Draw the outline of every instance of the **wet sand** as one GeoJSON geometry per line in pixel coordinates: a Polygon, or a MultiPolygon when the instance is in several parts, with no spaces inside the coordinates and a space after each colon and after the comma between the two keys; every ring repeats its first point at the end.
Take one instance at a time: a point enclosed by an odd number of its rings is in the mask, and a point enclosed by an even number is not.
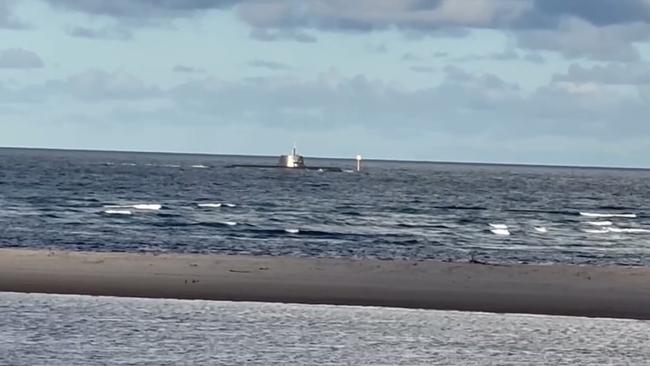
{"type": "Polygon", "coordinates": [[[650,268],[577,266],[569,265],[496,265],[426,261],[390,261],[247,256],[105,253],[90,253],[0,249],[0,291],[166,298],[321,304],[383,306],[450,310],[650,319],[650,268]]]}

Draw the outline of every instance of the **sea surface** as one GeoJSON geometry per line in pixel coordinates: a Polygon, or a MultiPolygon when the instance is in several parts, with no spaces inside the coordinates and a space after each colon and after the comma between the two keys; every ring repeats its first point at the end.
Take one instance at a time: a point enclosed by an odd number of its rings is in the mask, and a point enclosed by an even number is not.
{"type": "Polygon", "coordinates": [[[650,322],[643,321],[461,312],[362,307],[220,302],[0,293],[0,364],[17,366],[60,365],[301,365],[626,365],[650,365],[650,322]]]}
{"type": "Polygon", "coordinates": [[[0,149],[0,246],[9,247],[96,251],[206,253],[396,259],[400,258],[463,261],[473,258],[491,262],[560,263],[650,265],[650,170],[539,167],[366,161],[361,172],[354,172],[354,160],[330,160],[305,158],[308,165],[341,167],[344,172],[328,172],[276,169],[230,168],[232,164],[276,164],[276,158],[169,154],[0,149]]]}

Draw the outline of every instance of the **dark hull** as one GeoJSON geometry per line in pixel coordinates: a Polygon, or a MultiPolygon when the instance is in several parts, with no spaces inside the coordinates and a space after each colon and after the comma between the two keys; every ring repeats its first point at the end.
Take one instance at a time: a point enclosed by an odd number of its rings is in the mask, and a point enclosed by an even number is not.
{"type": "Polygon", "coordinates": [[[282,166],[274,165],[264,165],[242,164],[236,165],[230,165],[226,167],[231,168],[247,168],[270,169],[274,169],[297,170],[308,170],[317,171],[319,170],[331,172],[342,172],[343,169],[335,167],[299,167],[291,168],[282,166]]]}

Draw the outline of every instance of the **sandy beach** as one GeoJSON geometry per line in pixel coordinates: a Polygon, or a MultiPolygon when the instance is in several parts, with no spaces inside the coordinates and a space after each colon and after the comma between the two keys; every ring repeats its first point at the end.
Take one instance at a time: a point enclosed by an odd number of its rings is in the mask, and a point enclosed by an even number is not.
{"type": "Polygon", "coordinates": [[[650,268],[573,266],[569,265],[498,265],[425,261],[389,261],[242,256],[108,253],[92,253],[1,249],[0,254],[0,291],[166,298],[322,304],[382,306],[450,310],[650,319],[650,268]]]}

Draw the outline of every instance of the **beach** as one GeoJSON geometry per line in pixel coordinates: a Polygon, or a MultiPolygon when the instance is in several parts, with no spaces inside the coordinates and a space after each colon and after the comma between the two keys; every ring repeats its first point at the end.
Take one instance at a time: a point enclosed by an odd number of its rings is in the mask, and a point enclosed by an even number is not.
{"type": "Polygon", "coordinates": [[[136,297],[319,304],[377,306],[449,310],[645,319],[650,319],[650,267],[552,265],[502,265],[429,261],[350,259],[219,255],[151,254],[51,251],[40,250],[0,249],[0,291],[136,297]]]}

